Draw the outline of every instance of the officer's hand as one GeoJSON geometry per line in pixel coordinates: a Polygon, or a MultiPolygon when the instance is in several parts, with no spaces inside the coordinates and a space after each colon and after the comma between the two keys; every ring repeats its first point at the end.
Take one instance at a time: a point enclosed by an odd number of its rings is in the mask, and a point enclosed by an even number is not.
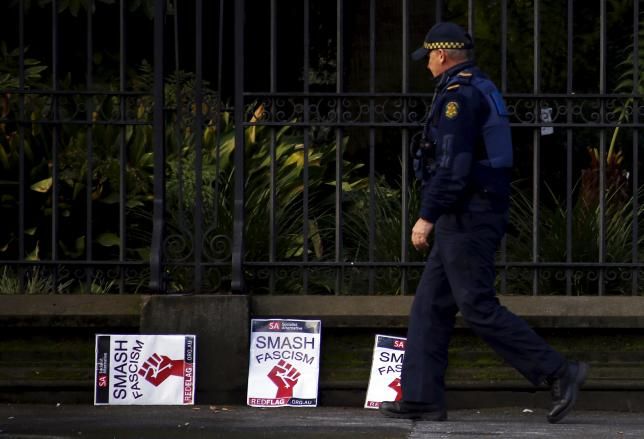
{"type": "Polygon", "coordinates": [[[429,247],[428,238],[433,229],[434,224],[420,217],[415,224],[412,230],[412,234],[411,238],[413,246],[419,251],[426,251],[429,247]]]}

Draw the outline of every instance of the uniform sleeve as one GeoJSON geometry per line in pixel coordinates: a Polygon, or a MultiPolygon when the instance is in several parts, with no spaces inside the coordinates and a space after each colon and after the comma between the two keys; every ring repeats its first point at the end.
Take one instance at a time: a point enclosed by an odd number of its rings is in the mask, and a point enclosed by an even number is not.
{"type": "Polygon", "coordinates": [[[468,98],[458,90],[447,92],[439,102],[440,112],[437,126],[436,145],[436,168],[430,180],[423,185],[421,197],[420,217],[433,223],[443,214],[455,206],[464,196],[469,183],[472,166],[474,146],[479,131],[478,120],[475,113],[477,105],[472,98],[468,98]]]}

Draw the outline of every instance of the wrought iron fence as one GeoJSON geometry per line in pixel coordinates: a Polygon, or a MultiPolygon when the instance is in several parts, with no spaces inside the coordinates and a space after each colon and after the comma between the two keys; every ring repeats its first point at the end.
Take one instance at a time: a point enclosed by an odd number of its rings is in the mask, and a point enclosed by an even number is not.
{"type": "Polygon", "coordinates": [[[296,294],[412,294],[425,258],[410,247],[408,238],[418,204],[418,190],[410,172],[409,141],[423,127],[434,86],[424,68],[408,58],[433,21],[456,20],[474,34],[478,63],[499,84],[511,113],[516,162],[511,226],[498,256],[498,291],[511,294],[639,294],[642,290],[642,208],[639,175],[642,75],[639,38],[643,31],[639,2],[523,2],[502,0],[481,5],[470,0],[430,3],[412,0],[321,1],[254,0],[109,2],[86,0],[79,7],[63,0],[37,6],[22,0],[3,6],[14,21],[3,33],[5,66],[0,77],[3,176],[0,180],[4,230],[0,236],[3,291],[109,292],[172,291],[296,294]],[[43,42],[43,28],[52,38],[43,42]]]}

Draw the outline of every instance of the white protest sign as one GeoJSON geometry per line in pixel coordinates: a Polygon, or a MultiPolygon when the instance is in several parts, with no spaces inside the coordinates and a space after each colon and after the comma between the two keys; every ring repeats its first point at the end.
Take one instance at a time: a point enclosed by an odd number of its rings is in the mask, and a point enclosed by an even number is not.
{"type": "Polygon", "coordinates": [[[249,406],[259,407],[304,406],[308,407],[317,406],[321,321],[270,319],[252,319],[251,324],[251,336],[247,402],[249,406]]]}
{"type": "Polygon", "coordinates": [[[375,340],[371,372],[369,382],[365,404],[364,408],[370,408],[377,409],[380,405],[382,401],[396,401],[402,399],[402,391],[400,383],[400,375],[402,368],[402,364],[406,342],[405,338],[376,335],[375,340]]]}
{"type": "Polygon", "coordinates": [[[106,335],[100,334],[96,336],[95,392],[94,405],[194,405],[196,336],[192,335],[106,335]]]}

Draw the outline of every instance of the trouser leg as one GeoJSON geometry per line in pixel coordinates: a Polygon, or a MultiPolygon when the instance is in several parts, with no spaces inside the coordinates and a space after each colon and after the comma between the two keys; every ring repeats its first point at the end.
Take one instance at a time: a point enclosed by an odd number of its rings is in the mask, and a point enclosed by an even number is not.
{"type": "Polygon", "coordinates": [[[511,365],[536,386],[562,368],[565,363],[564,358],[531,329],[526,322],[501,305],[495,295],[494,286],[495,275],[494,264],[495,253],[505,230],[504,215],[489,213],[476,214],[452,215],[442,219],[436,238],[440,243],[441,257],[444,264],[454,298],[464,319],[474,332],[482,338],[511,365]]]}
{"type": "Polygon", "coordinates": [[[418,286],[410,314],[406,347],[401,376],[401,382],[404,400],[434,404],[445,408],[445,385],[444,378],[448,360],[448,346],[454,324],[454,319],[457,309],[449,288],[445,271],[438,254],[439,246],[435,244],[427,261],[418,286]]]}

